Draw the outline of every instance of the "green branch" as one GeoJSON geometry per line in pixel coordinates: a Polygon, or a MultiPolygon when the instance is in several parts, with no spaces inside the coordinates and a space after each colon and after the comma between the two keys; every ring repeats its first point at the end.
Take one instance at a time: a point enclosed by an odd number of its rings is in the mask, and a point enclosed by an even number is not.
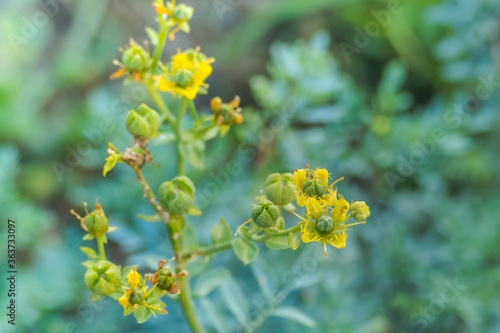
{"type": "MultiPolygon", "coordinates": [[[[220,243],[198,249],[184,255],[184,258],[187,260],[200,256],[208,256],[215,253],[227,250],[232,248],[232,242],[230,241],[220,243]]],[[[292,232],[300,231],[300,225],[296,225],[296,226],[276,232],[270,231],[262,235],[255,235],[251,236],[250,240],[256,242],[264,242],[271,238],[286,236],[292,232]]]]}
{"type": "Polygon", "coordinates": [[[187,104],[187,99],[183,97],[181,104],[177,117],[176,123],[174,127],[175,134],[177,139],[176,145],[177,165],[177,175],[180,176],[184,174],[184,158],[181,151],[183,142],[182,137],[182,120],[184,116],[186,110],[187,104]]]}

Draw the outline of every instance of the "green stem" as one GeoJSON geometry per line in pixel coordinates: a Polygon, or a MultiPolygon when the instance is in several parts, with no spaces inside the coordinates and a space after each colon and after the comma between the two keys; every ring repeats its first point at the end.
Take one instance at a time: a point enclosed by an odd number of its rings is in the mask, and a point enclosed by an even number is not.
{"type": "Polygon", "coordinates": [[[176,145],[177,165],[177,175],[180,176],[184,174],[184,158],[182,155],[181,150],[183,142],[182,141],[182,120],[186,110],[187,104],[187,99],[183,98],[181,103],[182,103],[177,116],[177,120],[174,128],[177,139],[176,145]]]}
{"type": "Polygon", "coordinates": [[[299,231],[301,227],[299,226],[301,225],[296,225],[296,226],[276,232],[263,234],[264,235],[255,235],[251,237],[252,241],[259,242],[264,242],[270,238],[285,236],[292,232],[299,231]]]}
{"type": "Polygon", "coordinates": [[[98,246],[98,256],[100,260],[106,260],[105,252],[104,243],[102,239],[102,237],[96,237],[97,242],[98,246]]]}
{"type": "Polygon", "coordinates": [[[145,79],[144,84],[150,95],[157,106],[160,110],[161,114],[165,120],[166,119],[173,127],[175,125],[176,121],[175,117],[170,111],[162,98],[159,93],[155,85],[155,83],[153,79],[149,79],[146,81],[145,79]]]}
{"type": "MultiPolygon", "coordinates": [[[[145,196],[158,214],[163,222],[166,224],[173,251],[176,258],[175,263],[177,273],[183,272],[186,268],[186,261],[184,260],[182,251],[179,240],[179,236],[171,227],[169,223],[169,215],[163,209],[156,199],[154,194],[143,175],[141,169],[137,168],[135,171],[139,181],[144,189],[145,196]]],[[[195,333],[203,333],[204,330],[197,319],[191,299],[191,293],[188,276],[179,277],[180,288],[181,292],[179,296],[179,301],[185,317],[191,329],[195,333]]]]}
{"type": "MultiPolygon", "coordinates": [[[[227,241],[221,243],[201,248],[194,251],[190,253],[185,254],[184,257],[187,260],[199,256],[206,256],[232,248],[232,241],[227,241]]],[[[297,226],[279,231],[261,235],[255,235],[251,237],[251,240],[255,242],[264,242],[268,239],[288,235],[289,233],[299,231],[301,227],[298,224],[297,226]]]]}
{"type": "Polygon", "coordinates": [[[188,104],[190,112],[194,122],[196,123],[199,119],[199,117],[194,103],[193,100],[188,100],[188,104]]]}
{"type": "MultiPolygon", "coordinates": [[[[192,300],[191,294],[191,290],[188,276],[183,276],[178,279],[180,284],[180,288],[179,301],[185,317],[192,331],[196,333],[204,332],[204,330],[199,323],[197,319],[192,300]]],[[[168,225],[167,227],[175,257],[176,257],[175,263],[176,269],[176,273],[180,273],[186,269],[186,261],[184,260],[182,251],[177,233],[168,225]]]]}
{"type": "Polygon", "coordinates": [[[156,46],[153,56],[151,66],[151,74],[154,74],[158,63],[162,55],[165,45],[169,30],[164,23],[163,15],[158,15],[159,22],[159,26],[158,43],[156,46]]]}

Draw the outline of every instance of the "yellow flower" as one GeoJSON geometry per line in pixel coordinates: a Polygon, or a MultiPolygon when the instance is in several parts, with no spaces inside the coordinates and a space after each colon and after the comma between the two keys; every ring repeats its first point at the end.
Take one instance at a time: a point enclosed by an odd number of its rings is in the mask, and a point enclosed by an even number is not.
{"type": "Polygon", "coordinates": [[[176,5],[176,0],[171,1],[166,3],[166,6],[159,3],[152,3],[156,8],[156,12],[159,14],[163,14],[169,16],[165,24],[170,28],[176,26],[169,34],[169,39],[174,41],[175,37],[175,33],[181,30],[187,33],[191,32],[190,31],[190,27],[188,23],[189,19],[191,19],[194,11],[193,7],[184,4],[176,5]]]}
{"type": "Polygon", "coordinates": [[[317,177],[321,182],[326,189],[328,186],[329,173],[328,172],[326,169],[323,169],[317,168],[313,173],[315,177],[317,177]]]}
{"type": "Polygon", "coordinates": [[[165,75],[160,77],[158,86],[159,90],[171,92],[175,96],[183,96],[189,99],[194,99],[198,93],[205,93],[208,86],[204,81],[211,74],[212,70],[211,64],[215,60],[212,58],[208,58],[203,54],[198,49],[189,49],[182,53],[178,49],[178,53],[172,57],[172,60],[167,69],[165,69],[165,75]]]}
{"type": "Polygon", "coordinates": [[[333,185],[337,183],[338,181],[343,180],[343,176],[331,184],[328,184],[330,176],[329,172],[323,168],[318,168],[312,172],[309,168],[309,165],[306,165],[306,169],[295,170],[293,174],[296,186],[296,195],[297,205],[302,207],[306,205],[309,198],[314,197],[319,199],[322,205],[331,206],[336,199],[336,190],[333,189],[333,185]]]}
{"type": "Polygon", "coordinates": [[[347,211],[349,210],[349,204],[344,198],[342,195],[339,195],[339,199],[334,202],[334,207],[332,210],[332,219],[333,219],[335,223],[344,223],[346,220],[347,211]]]}
{"type": "Polygon", "coordinates": [[[334,223],[333,228],[330,232],[326,233],[320,232],[316,227],[316,222],[311,222],[313,221],[303,219],[302,226],[301,224],[302,241],[305,243],[313,242],[313,241],[321,243],[323,245],[325,252],[325,256],[328,256],[326,245],[329,244],[337,248],[345,248],[347,235],[346,230],[347,227],[359,224],[363,224],[366,222],[361,222],[345,225],[341,225],[334,223]]]}
{"type": "Polygon", "coordinates": [[[305,181],[306,181],[307,177],[307,173],[305,169],[300,169],[294,171],[293,175],[295,182],[299,189],[303,189],[305,181]]]}
{"type": "Polygon", "coordinates": [[[145,306],[153,310],[157,310],[164,314],[168,312],[160,307],[148,304],[145,300],[155,288],[156,284],[150,289],[146,291],[146,284],[144,280],[142,287],[140,281],[141,277],[136,271],[134,267],[127,276],[128,282],[130,288],[125,291],[124,295],[121,296],[118,301],[120,305],[122,305],[124,309],[124,316],[128,315],[135,311],[140,306],[145,306]]]}
{"type": "Polygon", "coordinates": [[[322,203],[316,198],[307,198],[306,209],[306,216],[307,218],[316,220],[317,219],[324,215],[324,207],[322,207],[322,203]]]}

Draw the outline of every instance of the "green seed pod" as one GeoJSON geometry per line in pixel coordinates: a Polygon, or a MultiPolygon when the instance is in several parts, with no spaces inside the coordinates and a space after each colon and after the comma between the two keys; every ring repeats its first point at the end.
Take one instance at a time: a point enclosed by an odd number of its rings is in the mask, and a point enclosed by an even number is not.
{"type": "Polygon", "coordinates": [[[121,271],[119,266],[117,266],[110,262],[105,260],[99,261],[89,268],[85,274],[85,283],[88,289],[92,291],[92,293],[101,296],[106,296],[114,293],[121,285],[121,271]]]}
{"type": "Polygon", "coordinates": [[[129,303],[132,304],[141,304],[144,299],[144,297],[143,290],[142,292],[139,288],[135,288],[134,291],[133,289],[129,295],[129,303]]]}
{"type": "Polygon", "coordinates": [[[104,235],[108,230],[108,220],[104,213],[103,209],[98,209],[86,215],[84,219],[84,223],[88,231],[91,236],[98,237],[104,235]]]}
{"type": "Polygon", "coordinates": [[[159,272],[158,282],[157,287],[163,290],[169,290],[174,286],[175,282],[175,275],[171,270],[169,267],[163,267],[159,272]]]}
{"type": "Polygon", "coordinates": [[[263,200],[257,204],[252,204],[251,215],[252,219],[256,225],[262,228],[267,228],[272,226],[277,220],[281,213],[280,209],[276,206],[269,200],[263,200]]]}
{"type": "Polygon", "coordinates": [[[122,57],[122,62],[124,66],[128,71],[133,72],[142,72],[146,71],[150,64],[150,57],[149,53],[140,46],[134,43],[131,43],[131,46],[123,52],[122,57]]]}
{"type": "Polygon", "coordinates": [[[304,185],[304,192],[307,196],[314,197],[322,197],[325,191],[325,189],[320,180],[316,178],[315,178],[311,180],[307,180],[304,185]]]}
{"type": "Polygon", "coordinates": [[[274,204],[279,205],[285,205],[291,202],[295,199],[295,190],[288,185],[294,182],[292,173],[285,173],[281,174],[275,173],[268,176],[265,185],[265,194],[274,204]]]}
{"type": "Polygon", "coordinates": [[[334,223],[332,218],[329,216],[322,216],[317,220],[316,225],[316,230],[321,234],[327,234],[332,231],[334,227],[334,223]]]}
{"type": "Polygon", "coordinates": [[[127,129],[132,135],[143,138],[147,138],[156,137],[161,123],[161,119],[158,113],[144,104],[141,104],[137,110],[131,110],[127,116],[126,121],[127,129]]]}
{"type": "Polygon", "coordinates": [[[160,185],[159,190],[159,200],[162,207],[171,215],[179,215],[187,213],[194,204],[195,187],[191,180],[187,177],[181,176],[173,179],[160,185]]]}
{"type": "Polygon", "coordinates": [[[368,207],[364,201],[355,201],[351,206],[351,213],[353,217],[356,221],[363,221],[367,219],[370,215],[369,207],[368,207]]]}
{"type": "Polygon", "coordinates": [[[180,87],[186,88],[187,87],[193,84],[193,74],[190,70],[181,69],[180,71],[179,69],[175,75],[174,82],[180,87]]]}

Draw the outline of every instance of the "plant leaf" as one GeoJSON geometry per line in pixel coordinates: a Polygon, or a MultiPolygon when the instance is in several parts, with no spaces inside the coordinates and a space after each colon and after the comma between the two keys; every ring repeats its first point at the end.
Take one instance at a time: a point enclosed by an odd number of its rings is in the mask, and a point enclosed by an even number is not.
{"type": "Polygon", "coordinates": [[[216,268],[209,271],[199,278],[196,283],[194,287],[193,292],[195,298],[204,297],[208,295],[212,291],[216,288],[220,286],[223,281],[230,276],[230,273],[226,270],[222,268],[216,268]]]}
{"type": "Polygon", "coordinates": [[[248,319],[247,315],[249,311],[249,305],[248,301],[241,288],[237,282],[234,278],[230,277],[224,281],[224,282],[220,287],[221,294],[225,304],[229,310],[240,323],[241,324],[246,327],[248,319]]]}
{"type": "Polygon", "coordinates": [[[198,239],[197,235],[196,230],[193,223],[188,223],[185,227],[181,236],[180,239],[181,248],[183,252],[189,252],[197,248],[198,246],[198,239]]]}
{"type": "Polygon", "coordinates": [[[291,249],[296,250],[300,244],[301,239],[301,235],[300,231],[296,231],[298,232],[293,232],[289,233],[288,238],[288,244],[291,249]]]}
{"type": "Polygon", "coordinates": [[[155,30],[149,27],[145,27],[145,29],[149,39],[150,39],[152,45],[156,46],[158,43],[158,32],[155,30]]]}
{"type": "Polygon", "coordinates": [[[86,247],[80,247],[80,249],[83,253],[87,255],[89,259],[96,259],[97,257],[96,251],[93,249],[86,247]]]}
{"type": "Polygon", "coordinates": [[[181,145],[180,148],[181,155],[192,165],[196,168],[200,170],[204,170],[204,160],[205,156],[204,152],[205,148],[205,144],[202,140],[198,140],[191,143],[181,145]]]}
{"type": "Polygon", "coordinates": [[[214,244],[218,244],[226,241],[230,241],[232,237],[232,233],[230,228],[226,221],[222,216],[220,220],[221,221],[212,227],[211,232],[210,230],[212,240],[214,244]]]}
{"type": "Polygon", "coordinates": [[[259,248],[253,243],[247,242],[240,238],[233,238],[231,242],[232,242],[233,249],[238,259],[239,259],[246,265],[253,261],[259,253],[259,248]]]}
{"type": "Polygon", "coordinates": [[[308,327],[313,328],[317,327],[316,321],[309,316],[295,307],[287,306],[277,307],[272,315],[272,316],[279,317],[293,321],[308,327]]]}
{"type": "Polygon", "coordinates": [[[219,333],[228,333],[229,331],[225,324],[225,319],[222,315],[216,304],[212,302],[206,298],[202,298],[200,301],[201,306],[205,312],[206,316],[212,325],[215,330],[219,333]]]}
{"type": "Polygon", "coordinates": [[[170,218],[170,222],[169,222],[171,227],[179,236],[182,235],[184,229],[186,224],[186,222],[185,218],[181,215],[177,216],[171,216],[170,218]]]}
{"type": "Polygon", "coordinates": [[[141,324],[147,321],[153,313],[148,307],[140,305],[134,312],[134,316],[136,319],[138,324],[141,324]]]}
{"type": "Polygon", "coordinates": [[[269,248],[273,250],[281,250],[290,248],[290,245],[289,247],[287,236],[282,236],[284,237],[275,237],[268,239],[265,243],[265,245],[269,248]]]}

